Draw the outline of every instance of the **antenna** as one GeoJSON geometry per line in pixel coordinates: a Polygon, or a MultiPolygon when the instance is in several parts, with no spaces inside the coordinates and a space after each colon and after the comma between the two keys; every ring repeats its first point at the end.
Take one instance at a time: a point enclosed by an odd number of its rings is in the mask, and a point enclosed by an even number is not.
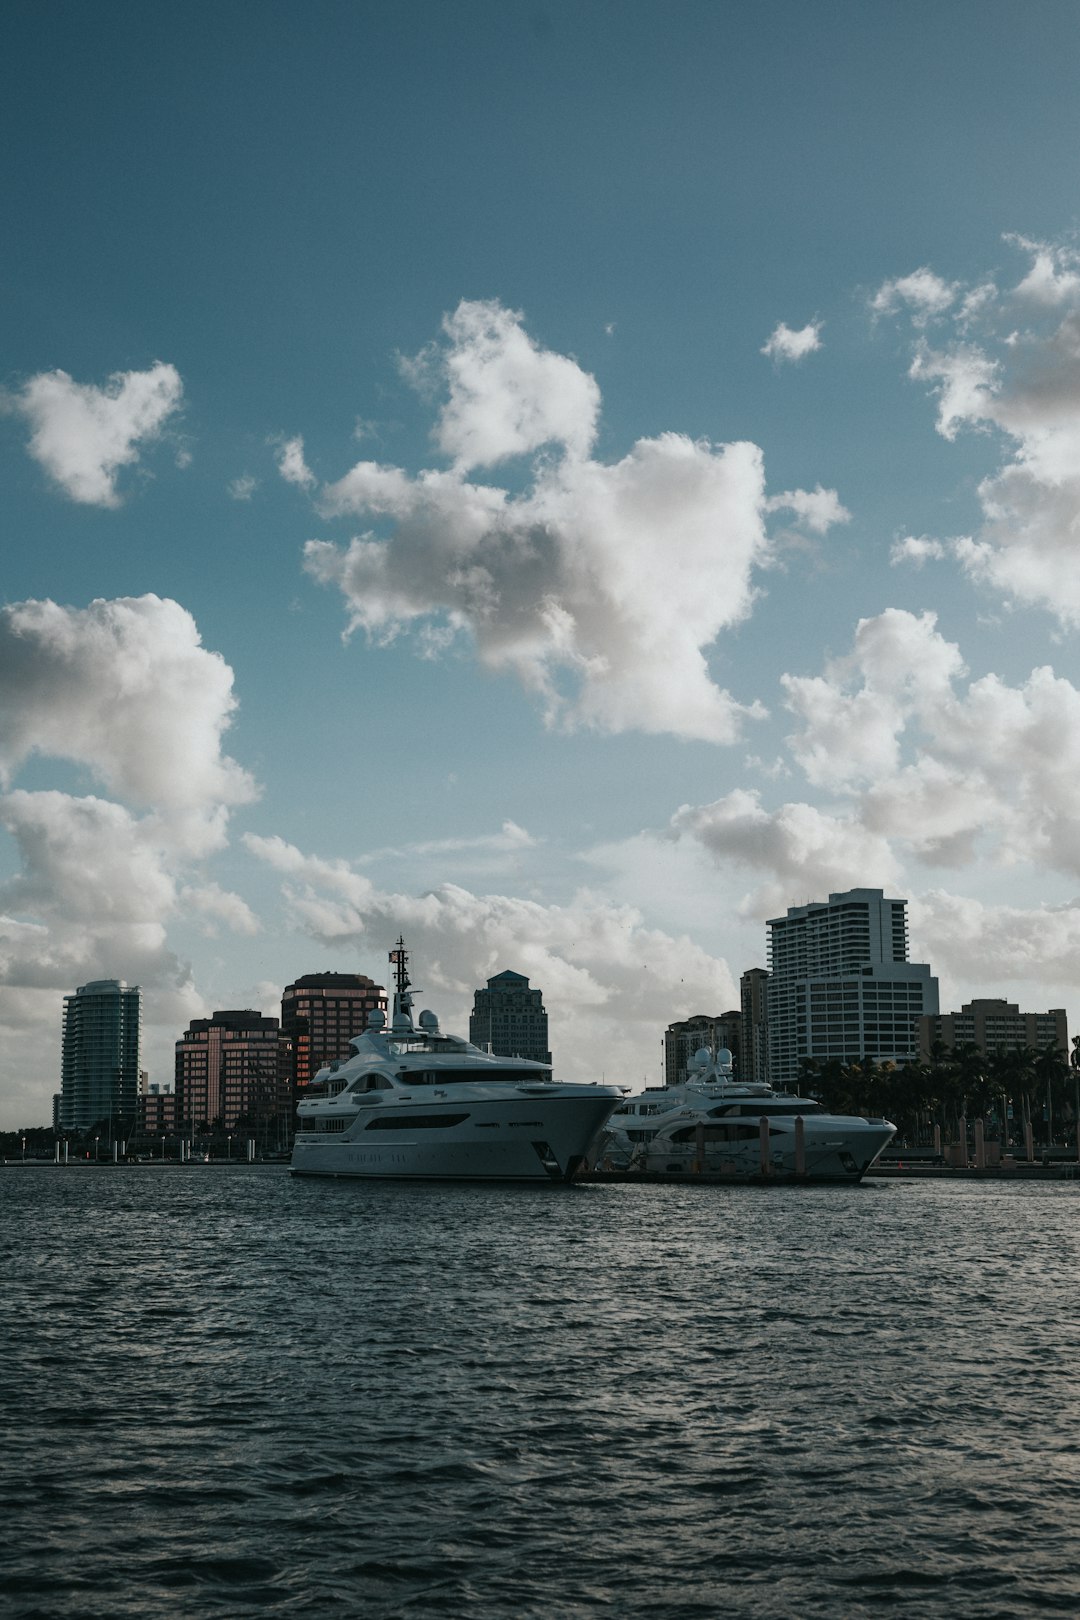
{"type": "Polygon", "coordinates": [[[395,968],[394,1022],[403,1014],[407,1021],[411,1021],[412,997],[410,993],[410,980],[408,972],[408,953],[404,945],[403,937],[399,936],[396,946],[389,952],[389,961],[395,968]]]}

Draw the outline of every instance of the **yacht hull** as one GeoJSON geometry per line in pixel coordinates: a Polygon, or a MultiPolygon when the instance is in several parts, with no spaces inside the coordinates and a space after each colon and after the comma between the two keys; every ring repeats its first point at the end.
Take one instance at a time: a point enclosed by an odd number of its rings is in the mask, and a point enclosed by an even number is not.
{"type": "Polygon", "coordinates": [[[770,1176],[803,1182],[855,1183],[862,1179],[896,1131],[891,1124],[843,1133],[805,1131],[803,1167],[797,1167],[794,1132],[770,1135],[767,1170],[763,1165],[759,1143],[708,1145],[700,1157],[695,1143],[667,1143],[654,1139],[646,1154],[637,1156],[636,1164],[647,1171],[675,1174],[701,1172],[728,1176],[735,1180],[758,1181],[770,1176]]]}
{"type": "Polygon", "coordinates": [[[371,1179],[424,1179],[446,1181],[568,1181],[576,1174],[619,1098],[603,1094],[599,1096],[557,1096],[451,1101],[421,1108],[364,1109],[352,1125],[340,1134],[300,1133],[294,1142],[292,1174],[371,1179]]]}

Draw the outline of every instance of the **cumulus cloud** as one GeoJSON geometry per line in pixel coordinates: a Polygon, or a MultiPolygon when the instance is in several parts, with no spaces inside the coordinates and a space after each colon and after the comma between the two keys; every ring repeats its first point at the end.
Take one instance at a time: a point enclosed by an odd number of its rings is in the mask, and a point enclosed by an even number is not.
{"type": "MultiPolygon", "coordinates": [[[[548,722],[617,732],[633,729],[724,742],[734,740],[746,718],[763,712],[715,685],[706,656],[717,635],[746,619],[755,595],[754,570],[769,558],[763,519],[766,503],[761,452],[749,442],[715,445],[670,432],[638,441],[621,460],[606,464],[589,456],[600,398],[594,382],[572,360],[541,350],[523,330],[520,314],[486,303],[461,305],[445,323],[444,342],[431,346],[411,367],[447,392],[434,436],[454,468],[418,473],[365,460],[319,492],[318,506],[326,517],[356,516],[371,525],[346,545],[314,540],[305,547],[305,566],[314,579],[339,587],[349,607],[349,627],[380,643],[412,630],[422,654],[435,655],[457,640],[471,647],[486,668],[513,673],[539,697],[548,722]],[[534,453],[525,485],[514,490],[468,477],[468,470],[526,452],[534,453]]],[[[843,518],[835,493],[820,489],[783,498],[804,519],[819,527],[843,518]]]]}
{"type": "MultiPolygon", "coordinates": [[[[958,986],[980,986],[979,995],[1007,994],[1017,982],[1027,982],[1036,988],[1040,1010],[1049,1005],[1063,1005],[1074,992],[1080,973],[1080,900],[1074,899],[1063,905],[1022,908],[987,902],[933,888],[910,902],[911,927],[943,978],[958,986]]],[[[966,987],[962,999],[969,1000],[973,992],[966,987]]]]}
{"type": "Polygon", "coordinates": [[[811,783],[850,795],[858,823],[869,832],[905,846],[926,863],[961,865],[983,857],[1007,864],[1032,860],[1071,874],[1080,874],[1080,825],[1074,811],[1074,784],[1080,777],[1080,690],[1047,667],[1036,668],[1022,684],[1013,687],[994,674],[971,681],[958,648],[939,634],[934,615],[891,610],[859,622],[851,655],[830,661],[821,677],[783,677],[787,703],[803,728],[789,739],[793,754],[811,783]]]}
{"type": "Polygon", "coordinates": [[[257,479],[250,475],[242,475],[232,480],[227,487],[227,492],[232,499],[240,501],[249,501],[258,485],[257,479]]]}
{"type": "Polygon", "coordinates": [[[463,301],[442,322],[446,345],[431,345],[403,367],[411,381],[428,383],[433,392],[445,387],[448,396],[442,406],[434,434],[436,446],[463,474],[554,443],[576,456],[587,455],[595,436],[601,396],[595,380],[570,358],[540,348],[524,329],[522,313],[506,309],[497,301],[463,301]]]}
{"type": "Polygon", "coordinates": [[[12,911],[52,912],[62,909],[65,918],[84,924],[138,924],[157,928],[161,917],[175,902],[175,887],[150,824],[141,822],[120,804],[91,797],[76,797],[57,791],[29,792],[18,789],[0,799],[0,823],[14,836],[23,858],[23,873],[0,890],[0,904],[12,911]]]}
{"type": "Polygon", "coordinates": [[[796,520],[814,533],[823,535],[833,526],[850,522],[851,514],[840,501],[836,490],[823,488],[819,483],[813,491],[799,490],[788,491],[770,498],[766,503],[767,511],[788,510],[794,512],[796,520]]]}
{"type": "Polygon", "coordinates": [[[999,365],[973,345],[957,344],[946,352],[936,352],[921,344],[910,366],[909,375],[916,380],[928,380],[935,385],[934,390],[939,402],[937,430],[947,440],[955,439],[959,426],[993,420],[994,396],[1000,388],[999,365]]]}
{"type": "MultiPolygon", "coordinates": [[[[67,608],[48,601],[16,603],[0,612],[0,781],[5,789],[30,757],[68,761],[83,768],[114,797],[14,787],[0,795],[0,823],[18,859],[18,871],[0,885],[0,981],[8,1051],[40,1063],[40,1052],[55,1046],[57,994],[94,978],[119,977],[145,987],[148,1031],[160,1063],[183,1020],[206,1011],[187,966],[169,945],[168,926],[179,910],[244,933],[258,925],[245,902],[208,879],[202,863],[224,843],[230,810],[254,797],[255,782],[221,747],[235,706],[231,670],[219,656],[203,648],[193,618],[176,603],[148,596],[67,608]]],[[[41,1113],[41,1095],[29,1117],[41,1113]]]]}
{"type": "MultiPolygon", "coordinates": [[[[937,431],[952,442],[963,428],[997,434],[1001,448],[1001,465],[978,485],[983,521],[976,533],[952,543],[950,549],[974,580],[1016,602],[1045,609],[1071,630],[1080,625],[1080,257],[1073,248],[1013,236],[1006,239],[1030,257],[1029,270],[1016,286],[1004,293],[988,281],[968,289],[955,311],[943,293],[910,307],[916,329],[926,324],[921,312],[935,303],[934,314],[955,314],[958,340],[930,347],[918,329],[910,371],[911,378],[930,383],[938,405],[937,431]],[[1000,315],[1021,316],[1022,324],[1001,336],[1000,315]]],[[[896,311],[904,302],[888,282],[874,303],[896,311]]],[[[935,284],[959,296],[960,288],[926,272],[935,284]]]]}
{"type": "Polygon", "coordinates": [[[924,266],[909,274],[883,283],[871,300],[871,308],[877,314],[893,314],[903,307],[917,324],[924,324],[935,316],[940,316],[953,305],[960,290],[959,283],[947,283],[929,268],[924,266]]]}
{"type": "Polygon", "coordinates": [[[927,561],[944,559],[947,554],[946,546],[939,540],[926,536],[917,537],[908,535],[897,539],[890,549],[890,563],[895,567],[907,562],[918,568],[923,566],[927,561]]]}
{"type": "Polygon", "coordinates": [[[242,897],[211,882],[198,885],[184,887],[177,898],[182,907],[204,918],[208,932],[216,933],[216,923],[222,923],[233,932],[243,935],[253,935],[259,932],[260,922],[242,897]]]}
{"type": "Polygon", "coordinates": [[[1014,289],[1015,298],[1052,308],[1076,301],[1080,293],[1080,258],[1074,250],[1058,245],[1036,241],[1010,233],[1005,239],[1031,255],[1031,264],[1027,274],[1014,289]]]}
{"type": "Polygon", "coordinates": [[[276,460],[281,477],[288,482],[305,489],[313,488],[317,480],[305,461],[303,436],[297,435],[277,443],[276,460]]]}
{"type": "Polygon", "coordinates": [[[779,363],[786,361],[797,362],[822,347],[821,334],[822,322],[810,322],[802,329],[792,329],[780,321],[759,352],[779,363]]]}
{"type": "Polygon", "coordinates": [[[76,382],[63,370],[37,374],[4,400],[6,408],[24,417],[32,429],[28,449],[54,483],[73,501],[112,509],[121,503],[116,481],[120,469],[137,463],[141,446],[158,438],[168,417],[180,407],[183,390],[180,374],[173,365],[157,361],[148,371],[115,372],[103,388],[76,382]]]}
{"type": "Polygon", "coordinates": [[[31,754],[70,760],[88,768],[106,788],[128,802],[218,823],[222,808],[249,801],[256,792],[252,777],[222,751],[222,740],[235,708],[232,671],[221,656],[204,648],[193,617],[175,601],[149,596],[95,601],[83,610],[45,600],[16,603],[0,610],[0,684],[6,697],[0,713],[0,780],[7,782],[31,754]]]}
{"type": "Polygon", "coordinates": [[[584,890],[563,907],[501,895],[479,895],[449,883],[421,895],[381,892],[347,863],[309,856],[278,838],[247,837],[250,851],[281,873],[291,920],[325,947],[372,952],[404,932],[412,952],[416,978],[448,1027],[464,1026],[475,985],[502,968],[511,967],[542,985],[553,1015],[551,1035],[557,1071],[568,1078],[640,1080],[643,1055],[668,1020],[705,1008],[737,1004],[736,984],[726,964],[687,940],[647,927],[635,907],[617,905],[584,890]]]}
{"type": "Polygon", "coordinates": [[[702,847],[718,865],[732,865],[765,875],[770,880],[744,902],[744,910],[761,917],[795,902],[790,897],[822,894],[868,884],[888,888],[899,882],[900,866],[886,839],[862,826],[854,815],[835,815],[807,803],[789,802],[772,811],[764,808],[759,792],[739,789],[712,803],[698,806],[684,805],[673,815],[667,835],[677,840],[690,839],[702,847]]]}

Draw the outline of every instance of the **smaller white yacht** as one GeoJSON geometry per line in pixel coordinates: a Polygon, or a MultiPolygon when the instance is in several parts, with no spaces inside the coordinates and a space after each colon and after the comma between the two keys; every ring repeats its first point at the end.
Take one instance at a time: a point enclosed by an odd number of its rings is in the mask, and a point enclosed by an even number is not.
{"type": "Polygon", "coordinates": [[[651,1088],[625,1099],[612,1115],[595,1153],[598,1168],[674,1173],[708,1172],[754,1181],[771,1177],[821,1182],[858,1182],[895,1134],[897,1128],[885,1119],[827,1113],[818,1101],[774,1090],[770,1085],[735,1080],[731,1053],[724,1047],[714,1054],[703,1046],[689,1062],[685,1082],[674,1086],[651,1088]]]}
{"type": "Polygon", "coordinates": [[[578,1172],[625,1088],[610,1084],[557,1083],[544,1063],[528,1059],[493,1055],[461,1038],[441,1032],[435,1013],[422,1011],[414,1023],[405,946],[401,938],[389,957],[395,968],[396,985],[390,1026],[381,1012],[371,1014],[366,1031],[352,1040],[353,1055],[320,1071],[299,1106],[291,1167],[293,1174],[390,1179],[569,1181],[578,1172]]]}

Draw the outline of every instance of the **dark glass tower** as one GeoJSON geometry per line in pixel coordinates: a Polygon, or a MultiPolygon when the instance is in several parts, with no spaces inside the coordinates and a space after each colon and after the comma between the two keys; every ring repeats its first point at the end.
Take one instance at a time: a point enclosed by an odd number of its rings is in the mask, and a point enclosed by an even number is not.
{"type": "Polygon", "coordinates": [[[548,1022],[540,989],[530,989],[528,977],[508,970],[488,979],[486,988],[475,991],[473,1012],[470,1017],[469,1038],[474,1045],[500,1056],[517,1056],[532,1059],[550,1065],[552,1060],[548,1044],[548,1022]]]}
{"type": "Polygon", "coordinates": [[[141,989],[118,980],[92,981],[64,998],[60,1124],[62,1129],[80,1131],[105,1121],[110,1131],[124,1124],[130,1129],[136,1117],[139,1082],[141,1015],[141,989]]]}

